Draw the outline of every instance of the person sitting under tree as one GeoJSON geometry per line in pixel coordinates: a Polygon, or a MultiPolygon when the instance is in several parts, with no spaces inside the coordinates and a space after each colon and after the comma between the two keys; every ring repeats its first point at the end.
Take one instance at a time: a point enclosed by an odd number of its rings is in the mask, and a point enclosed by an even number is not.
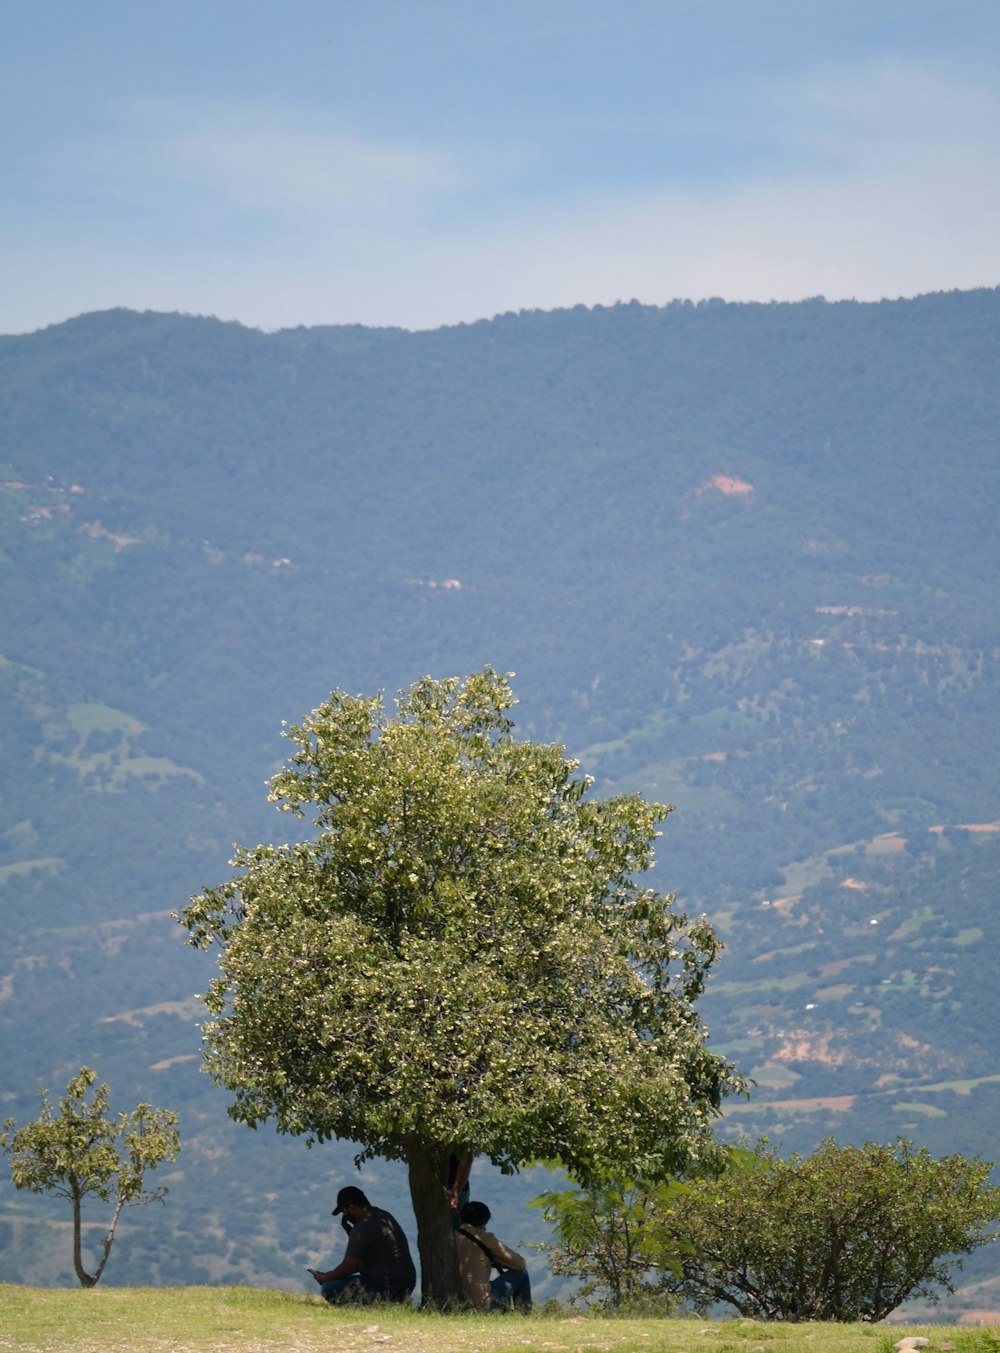
{"type": "Polygon", "coordinates": [[[463,1295],[472,1306],[482,1310],[530,1310],[532,1305],[530,1281],[525,1259],[485,1229],[492,1217],[489,1208],[482,1202],[470,1201],[461,1209],[456,1237],[463,1295]],[[493,1268],[498,1270],[497,1276],[491,1280],[490,1275],[493,1268]]]}
{"type": "Polygon", "coordinates": [[[403,1302],[409,1299],[416,1282],[416,1274],[406,1237],[395,1218],[385,1210],[372,1206],[362,1190],[354,1186],[346,1186],[339,1191],[333,1215],[342,1215],[342,1224],[349,1234],[344,1258],[334,1269],[327,1271],[309,1270],[320,1285],[321,1295],[329,1302],[368,1300],[403,1302]]]}

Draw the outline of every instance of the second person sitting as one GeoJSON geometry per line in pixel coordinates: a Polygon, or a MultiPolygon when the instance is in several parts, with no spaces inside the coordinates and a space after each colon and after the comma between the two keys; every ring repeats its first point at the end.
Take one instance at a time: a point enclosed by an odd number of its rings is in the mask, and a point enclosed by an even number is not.
{"type": "Polygon", "coordinates": [[[486,1229],[491,1217],[490,1209],[482,1202],[470,1201],[461,1208],[456,1236],[460,1273],[464,1298],[473,1306],[482,1310],[530,1310],[532,1303],[530,1281],[525,1259],[486,1229]],[[491,1280],[490,1274],[495,1267],[498,1271],[497,1276],[491,1280]]]}

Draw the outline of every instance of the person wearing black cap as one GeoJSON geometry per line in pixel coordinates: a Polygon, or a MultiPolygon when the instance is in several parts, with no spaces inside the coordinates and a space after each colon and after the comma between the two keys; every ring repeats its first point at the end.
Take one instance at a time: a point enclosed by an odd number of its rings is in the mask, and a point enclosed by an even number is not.
{"type": "Polygon", "coordinates": [[[415,1286],[416,1275],[406,1236],[391,1213],[372,1206],[362,1190],[354,1186],[347,1186],[339,1191],[333,1215],[342,1215],[344,1228],[348,1231],[348,1242],[344,1258],[334,1269],[327,1271],[310,1270],[320,1286],[321,1295],[329,1302],[364,1299],[402,1302],[408,1299],[415,1286]]]}

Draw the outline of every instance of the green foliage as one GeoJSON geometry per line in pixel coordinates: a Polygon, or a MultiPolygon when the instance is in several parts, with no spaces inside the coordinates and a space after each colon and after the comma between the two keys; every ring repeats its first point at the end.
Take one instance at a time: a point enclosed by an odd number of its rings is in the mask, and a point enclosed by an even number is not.
{"type": "Polygon", "coordinates": [[[667,1291],[662,1266],[662,1215],[669,1210],[677,1185],[603,1182],[581,1189],[549,1190],[532,1201],[554,1228],[557,1243],[540,1246],[548,1255],[552,1272],[581,1281],[576,1296],[585,1299],[595,1296],[605,1309],[622,1314],[656,1313],[667,1314],[678,1306],[677,1296],[667,1291]]]}
{"type": "Polygon", "coordinates": [[[710,925],[674,911],[671,899],[641,885],[666,808],[630,794],[597,801],[560,747],[515,739],[507,712],[515,702],[507,680],[488,667],[463,681],[423,679],[400,697],[396,716],[386,717],[381,701],[336,694],[288,734],[298,750],[271,783],[271,798],[287,813],[313,816],[314,835],[298,844],[238,850],[235,879],[192,900],[181,919],[197,945],[220,945],[219,974],[208,993],[207,1066],[233,1095],[232,1115],[253,1126],[272,1116],[280,1131],[359,1141],[367,1154],[408,1160],[419,1229],[423,1223],[414,1171],[440,1172],[449,1152],[470,1147],[507,1171],[536,1158],[556,1159],[583,1180],[627,1163],[662,1172],[714,1153],[710,1124],[725,1095],[743,1086],[733,1068],[709,1051],[693,1006],[719,949],[710,925]]]}
{"type": "Polygon", "coordinates": [[[680,1191],[661,1219],[663,1252],[675,1256],[682,1276],[675,1286],[682,1296],[703,1308],[722,1301],[749,1318],[878,1322],[914,1294],[934,1299],[938,1285],[952,1291],[951,1274],[964,1255],[996,1238],[995,1225],[1000,1219],[1000,1191],[989,1184],[990,1164],[955,1155],[937,1159],[900,1138],[895,1144],[840,1147],[828,1139],[811,1157],[781,1159],[764,1142],[718,1178],[693,1181],[680,1191]]]}
{"type": "Polygon", "coordinates": [[[122,1207],[163,1201],[167,1188],[145,1188],[145,1174],[164,1160],[175,1161],[180,1145],[175,1114],[141,1103],[133,1110],[110,1117],[108,1085],[95,1085],[97,1073],[85,1066],[69,1083],[56,1111],[44,1090],[39,1092],[41,1110],[38,1119],[18,1129],[9,1117],[0,1136],[0,1148],[9,1156],[14,1186],[37,1193],[51,1193],[69,1200],[74,1214],[74,1268],[82,1286],[93,1287],[105,1269],[122,1207]],[[114,1206],[97,1267],[92,1274],[83,1267],[81,1247],[81,1204],[90,1193],[114,1206]]]}

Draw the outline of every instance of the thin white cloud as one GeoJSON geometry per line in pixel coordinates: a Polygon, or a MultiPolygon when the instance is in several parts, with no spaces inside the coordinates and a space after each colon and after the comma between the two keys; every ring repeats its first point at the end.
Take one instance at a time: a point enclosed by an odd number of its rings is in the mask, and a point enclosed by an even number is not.
{"type": "Polygon", "coordinates": [[[160,161],[179,179],[194,182],[234,206],[258,208],[292,220],[305,214],[317,220],[365,218],[408,207],[462,186],[464,176],[456,161],[447,155],[418,147],[366,139],[347,134],[328,133],[247,115],[215,119],[159,149],[160,161]]]}
{"type": "Polygon", "coordinates": [[[301,324],[356,322],[426,328],[510,310],[717,295],[732,300],[794,299],[814,295],[867,299],[1000,284],[1000,102],[994,91],[945,80],[921,68],[894,66],[836,74],[774,91],[770,134],[781,144],[774,172],[699,184],[685,191],[660,188],[533,201],[478,195],[490,178],[487,164],[476,179],[463,171],[459,158],[386,143],[275,128],[246,130],[219,119],[172,141],[158,162],[180,164],[188,179],[207,184],[226,208],[251,215],[281,204],[272,228],[234,243],[209,236],[178,253],[137,240],[116,250],[44,248],[25,251],[21,302],[0,324],[8,332],[86,310],[114,305],[214,314],[267,328],[301,324]]]}
{"type": "Polygon", "coordinates": [[[645,192],[554,209],[530,221],[510,220],[504,230],[471,242],[455,240],[448,251],[449,268],[469,299],[478,292],[476,258],[487,257],[494,294],[506,293],[509,308],[603,302],[634,297],[647,301],[714,295],[736,300],[793,299],[811,295],[872,299],[934,290],[1000,285],[1000,99],[994,91],[942,80],[919,68],[895,65],[823,78],[774,92],[773,103],[783,109],[782,141],[798,146],[794,173],[785,154],[781,173],[701,186],[686,192],[645,192]]]}
{"type": "Polygon", "coordinates": [[[852,157],[879,158],[922,149],[937,143],[996,143],[1000,125],[1000,99],[994,89],[938,75],[924,66],[895,61],[843,71],[824,72],[789,86],[783,93],[799,112],[799,135],[829,149],[834,147],[852,157]]]}

